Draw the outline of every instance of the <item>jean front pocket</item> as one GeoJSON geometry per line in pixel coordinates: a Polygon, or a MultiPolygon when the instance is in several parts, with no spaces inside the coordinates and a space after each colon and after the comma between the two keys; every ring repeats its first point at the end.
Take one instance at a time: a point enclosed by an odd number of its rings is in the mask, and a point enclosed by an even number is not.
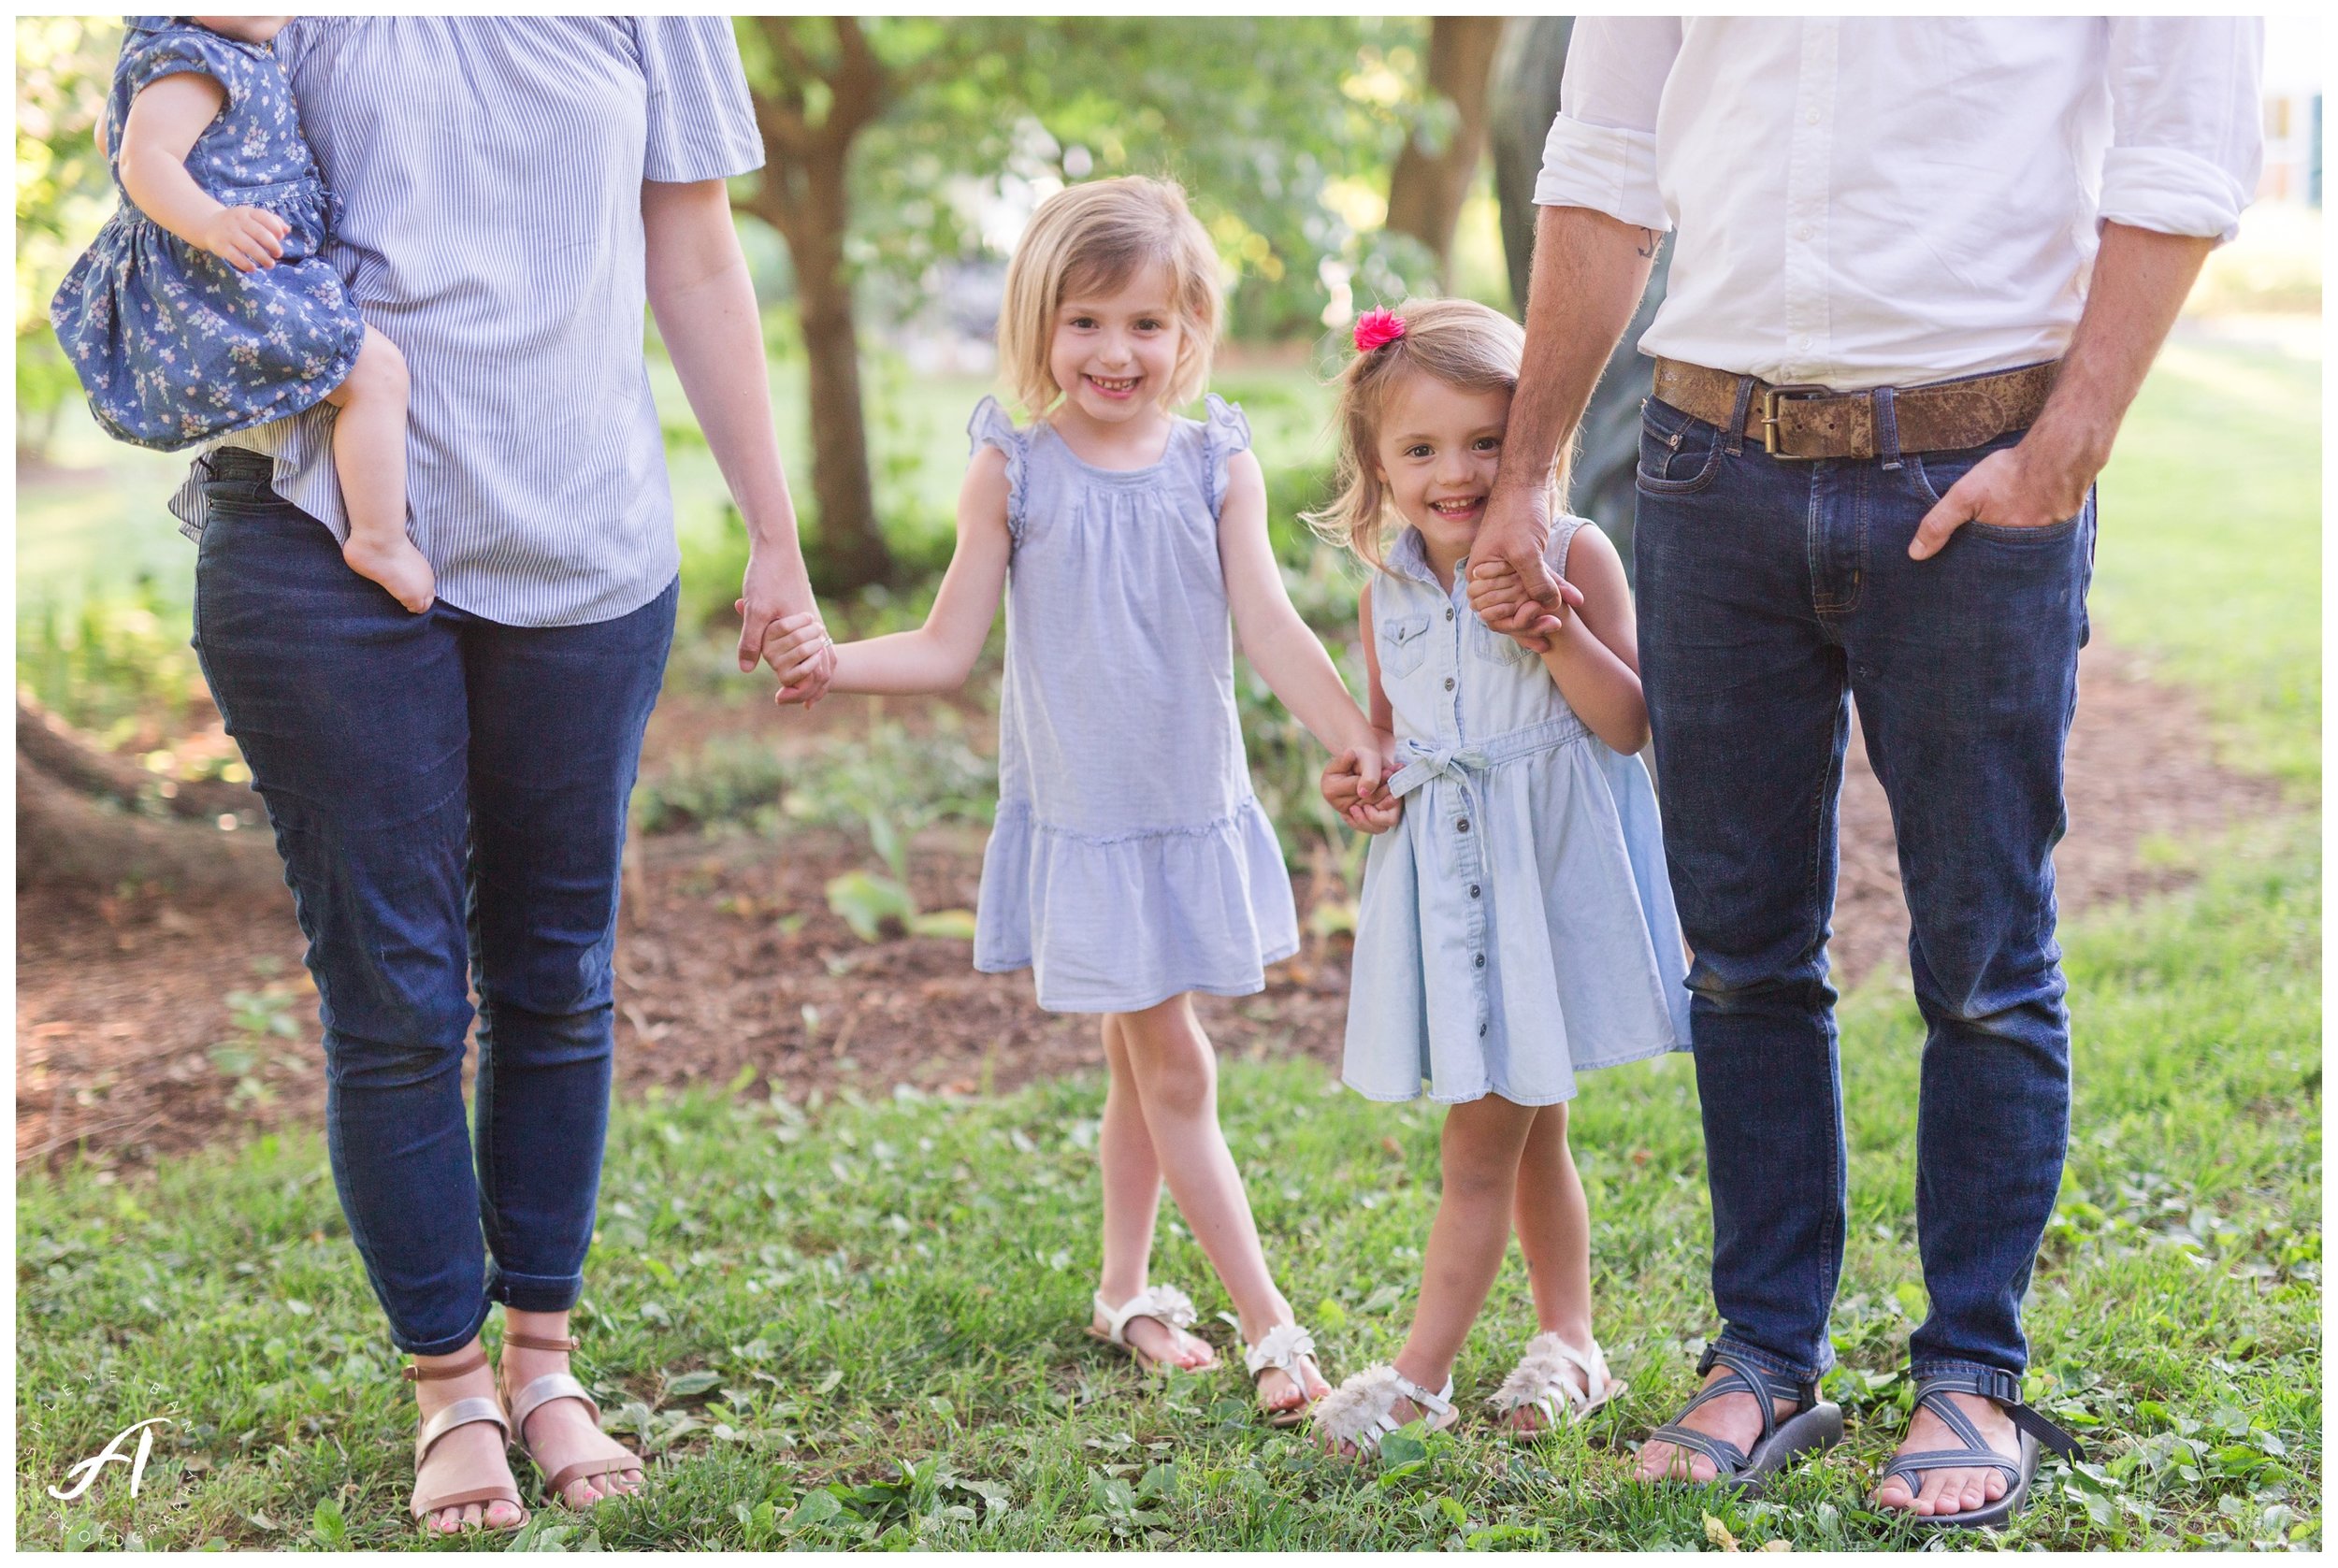
{"type": "Polygon", "coordinates": [[[1427,650],[1430,617],[1422,615],[1383,618],[1378,627],[1379,663],[1384,672],[1395,676],[1407,675],[1419,668],[1427,650]]]}
{"type": "Polygon", "coordinates": [[[1642,492],[1658,495],[1682,495],[1705,488],[1714,478],[1723,448],[1721,430],[1652,396],[1644,402],[1636,483],[1642,492]]]}

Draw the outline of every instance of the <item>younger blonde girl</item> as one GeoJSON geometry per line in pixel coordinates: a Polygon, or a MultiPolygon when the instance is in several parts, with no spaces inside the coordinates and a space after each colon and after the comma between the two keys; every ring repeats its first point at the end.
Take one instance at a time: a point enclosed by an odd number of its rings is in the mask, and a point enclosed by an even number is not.
{"type": "MultiPolygon", "coordinates": [[[[1191,997],[1253,994],[1299,943],[1289,882],[1272,828],[1252,793],[1237,723],[1229,621],[1252,666],[1316,738],[1354,754],[1349,770],[1367,797],[1378,789],[1378,752],[1369,724],[1288,598],[1267,538],[1264,485],[1241,411],[1212,396],[1201,422],[1173,412],[1205,387],[1220,311],[1216,253],[1176,185],[1133,177],[1070,187],[1039,206],[1009,266],[1000,324],[1001,366],[1031,422],[1017,427],[994,399],[976,409],[955,555],[923,628],[838,647],[830,692],[936,693],[960,686],[982,647],[1003,585],[1008,607],[997,817],[981,877],[974,964],[988,972],[1032,968],[1043,1009],[1099,1014],[1109,1083],[1100,1140],[1104,1197],[1102,1276],[1090,1331],[1151,1364],[1200,1370],[1216,1364],[1184,1292],[1146,1279],[1163,1180],[1233,1300],[1261,1402],[1277,1424],[1292,1424],[1328,1387],[1263,1258],[1240,1176],[1217,1123],[1215,1060],[1191,997]]],[[[815,656],[821,634],[793,618],[776,624],[790,657],[815,656]]]]}
{"type": "Polygon", "coordinates": [[[1685,959],[1663,866],[1655,799],[1638,753],[1649,736],[1622,561],[1598,528],[1561,517],[1548,556],[1575,606],[1541,654],[1490,630],[1468,608],[1465,566],[1495,476],[1523,342],[1517,324],[1469,301],[1431,300],[1365,316],[1340,387],[1343,492],[1316,524],[1374,568],[1361,608],[1373,721],[1392,754],[1384,807],[1357,770],[1336,763],[1325,775],[1326,798],[1372,831],[1353,962],[1343,1080],[1370,1100],[1443,1102],[1442,1196],[1428,1242],[1415,1322],[1394,1362],[1358,1373],[1315,1409],[1319,1443],[1352,1454],[1416,1418],[1438,1428],[1455,1420],[1451,1369],[1517,1230],[1541,1331],[1491,1402],[1516,1434],[1583,1418],[1620,1392],[1593,1332],[1587,1206],[1566,1141],[1566,1109],[1580,1072],[1687,1047],[1685,959]]]}

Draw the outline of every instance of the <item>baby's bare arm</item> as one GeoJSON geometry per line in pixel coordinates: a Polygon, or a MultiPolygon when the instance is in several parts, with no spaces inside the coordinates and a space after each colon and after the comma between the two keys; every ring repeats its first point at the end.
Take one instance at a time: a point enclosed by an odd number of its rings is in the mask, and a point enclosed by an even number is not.
{"type": "Polygon", "coordinates": [[[215,79],[195,72],[180,72],[158,79],[136,94],[124,122],[119,166],[124,191],[141,211],[185,242],[218,255],[243,272],[271,267],[281,253],[281,241],[290,226],[279,216],[252,207],[225,207],[203,191],[184,166],[189,152],[226,101],[225,90],[215,79]]]}

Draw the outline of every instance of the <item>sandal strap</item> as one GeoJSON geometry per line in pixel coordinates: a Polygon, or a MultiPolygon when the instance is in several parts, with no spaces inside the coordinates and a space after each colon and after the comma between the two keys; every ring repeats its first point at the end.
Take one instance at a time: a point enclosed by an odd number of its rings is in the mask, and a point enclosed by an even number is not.
{"type": "Polygon", "coordinates": [[[401,1377],[408,1382],[440,1381],[468,1374],[488,1365],[488,1357],[483,1346],[469,1359],[448,1364],[426,1366],[411,1362],[401,1370],[401,1377]]]}
{"type": "Polygon", "coordinates": [[[597,1460],[581,1460],[564,1467],[551,1475],[545,1483],[547,1492],[556,1497],[564,1497],[568,1487],[579,1480],[597,1478],[602,1475],[644,1471],[644,1461],[630,1452],[597,1460]]]}
{"type": "Polygon", "coordinates": [[[1972,1423],[1945,1394],[1963,1393],[1987,1399],[2003,1410],[2018,1430],[2026,1431],[2044,1446],[2073,1462],[2085,1460],[2085,1449],[2074,1437],[2022,1400],[2020,1376],[2000,1368],[1937,1373],[1923,1379],[1916,1391],[1915,1403],[1932,1410],[1971,1450],[1995,1452],[1972,1423]]]}
{"type": "MultiPolygon", "coordinates": [[[[1895,1456],[1883,1471],[1881,1478],[1887,1479],[1898,1474],[1913,1483],[1922,1473],[1937,1469],[1993,1467],[2005,1473],[2009,1484],[2019,1482],[2021,1470],[2019,1461],[1984,1446],[1925,1451],[1895,1456]]],[[[1911,1491],[1920,1489],[1918,1486],[1911,1484],[1911,1491]]]]}
{"type": "Polygon", "coordinates": [[[1313,1358],[1317,1351],[1309,1331],[1294,1323],[1275,1325],[1268,1330],[1255,1345],[1246,1347],[1244,1361],[1247,1372],[1254,1380],[1267,1370],[1278,1370],[1295,1377],[1300,1358],[1313,1358]]]}
{"type": "Polygon", "coordinates": [[[1754,1396],[1761,1422],[1761,1441],[1768,1441],[1776,1431],[1775,1403],[1782,1399],[1795,1403],[1798,1413],[1816,1403],[1816,1386],[1776,1374],[1722,1341],[1710,1343],[1697,1364],[1698,1376],[1707,1376],[1715,1365],[1725,1367],[1730,1374],[1703,1387],[1681,1410],[1681,1417],[1716,1398],[1741,1392],[1754,1396]]]}
{"type": "Polygon", "coordinates": [[[599,1424],[600,1413],[598,1406],[583,1384],[567,1373],[555,1373],[541,1375],[530,1381],[512,1396],[510,1408],[511,1431],[523,1447],[527,1448],[526,1425],[528,1417],[546,1404],[563,1399],[581,1400],[592,1413],[595,1423],[599,1424]]]}
{"type": "Polygon", "coordinates": [[[1736,1475],[1749,1461],[1748,1452],[1728,1440],[1711,1435],[1675,1422],[1658,1427],[1651,1432],[1649,1442],[1659,1442],[1700,1454],[1715,1465],[1718,1479],[1726,1480],[1736,1475]]]}
{"type": "Polygon", "coordinates": [[[1587,1353],[1566,1342],[1556,1332],[1545,1332],[1531,1339],[1517,1367],[1486,1403],[1498,1411],[1535,1407],[1554,1425],[1561,1419],[1560,1403],[1570,1415],[1579,1408],[1598,1403],[1614,1386],[1597,1344],[1587,1353]],[[1580,1374],[1580,1379],[1570,1379],[1566,1373],[1569,1367],[1580,1374]]]}
{"type": "Polygon", "coordinates": [[[502,1335],[503,1346],[552,1352],[571,1353],[580,1347],[582,1339],[572,1336],[556,1338],[528,1334],[508,1330],[502,1335]]]}
{"type": "MultiPolygon", "coordinates": [[[[1454,1385],[1450,1374],[1441,1391],[1432,1392],[1397,1373],[1393,1374],[1393,1387],[1431,1419],[1439,1419],[1450,1412],[1454,1385]]],[[[1381,1420],[1384,1430],[1391,1431],[1399,1431],[1404,1423],[1394,1422],[1391,1412],[1382,1414],[1381,1420]]]]}
{"type": "Polygon", "coordinates": [[[495,1423],[508,1437],[513,1427],[499,1402],[492,1397],[475,1396],[453,1402],[422,1422],[416,1437],[415,1462],[418,1469],[426,1461],[430,1449],[448,1432],[466,1424],[495,1423]]]}
{"type": "Polygon", "coordinates": [[[1105,1302],[1100,1293],[1093,1297],[1094,1309],[1107,1321],[1109,1343],[1127,1348],[1125,1330],[1129,1322],[1140,1317],[1150,1317],[1174,1330],[1184,1330],[1198,1322],[1198,1313],[1189,1296],[1175,1286],[1153,1285],[1116,1308],[1105,1302]]]}

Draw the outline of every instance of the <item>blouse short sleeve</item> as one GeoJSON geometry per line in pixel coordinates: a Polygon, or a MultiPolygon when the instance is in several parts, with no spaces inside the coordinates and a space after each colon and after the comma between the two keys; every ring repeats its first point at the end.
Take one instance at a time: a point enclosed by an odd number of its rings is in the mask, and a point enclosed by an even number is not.
{"type": "Polygon", "coordinates": [[[1206,485],[1209,509],[1213,516],[1220,515],[1227,491],[1230,458],[1234,453],[1250,450],[1251,430],[1239,406],[1230,404],[1213,393],[1206,397],[1205,429],[1206,485]]]}
{"type": "Polygon", "coordinates": [[[224,89],[229,112],[241,108],[248,95],[256,62],[238,45],[198,26],[157,18],[133,21],[155,25],[133,26],[124,40],[123,50],[116,70],[116,80],[123,90],[123,103],[157,80],[173,74],[199,74],[212,78],[224,89]]]}
{"type": "Polygon", "coordinates": [[[969,423],[970,456],[986,445],[996,448],[1005,456],[1009,490],[1006,519],[1012,542],[1020,543],[1025,523],[1025,433],[1018,429],[995,397],[985,396],[977,406],[969,423]]]}
{"type": "Polygon", "coordinates": [[[727,17],[640,17],[635,23],[647,91],[647,128],[643,178],[654,182],[685,182],[735,177],[763,166],[763,149],[731,24],[727,17]]]}

